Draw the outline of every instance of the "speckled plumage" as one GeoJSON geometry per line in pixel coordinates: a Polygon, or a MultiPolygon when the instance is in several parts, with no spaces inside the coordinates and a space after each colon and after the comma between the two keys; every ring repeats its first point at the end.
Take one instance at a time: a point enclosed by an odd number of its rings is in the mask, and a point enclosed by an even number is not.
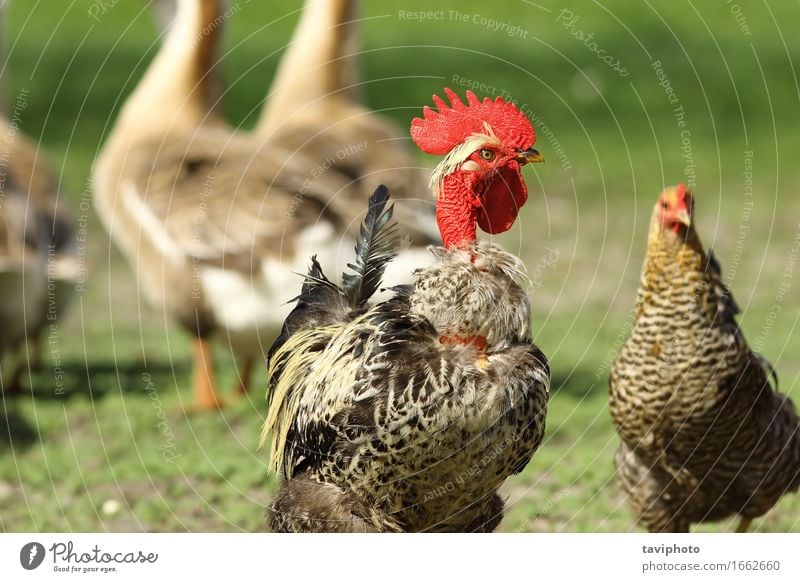
{"type": "MultiPolygon", "coordinates": [[[[739,515],[746,521],[764,514],[786,493],[800,487],[800,440],[797,415],[791,401],[770,387],[771,365],[751,351],[735,319],[738,309],[721,278],[719,267],[712,254],[705,253],[692,224],[674,231],[661,225],[658,204],[652,218],[647,252],[636,307],[636,320],[630,337],[618,355],[610,374],[610,411],[622,442],[615,459],[619,480],[641,524],[651,531],[688,531],[691,524],[739,515]]],[[[667,190],[661,197],[675,195],[667,190]]]]}
{"type": "Polygon", "coordinates": [[[275,531],[492,531],[502,518],[503,504],[496,491],[507,477],[526,466],[542,440],[549,385],[549,369],[544,356],[530,340],[530,305],[517,280],[519,261],[493,244],[482,242],[463,249],[432,249],[438,260],[432,267],[416,272],[413,284],[397,290],[393,299],[352,312],[344,306],[334,285],[318,285],[315,299],[304,294],[270,360],[272,395],[265,431],[272,429],[272,462],[284,480],[268,513],[271,526],[275,531]],[[486,336],[487,346],[439,341],[443,337],[480,335],[486,336]]]}

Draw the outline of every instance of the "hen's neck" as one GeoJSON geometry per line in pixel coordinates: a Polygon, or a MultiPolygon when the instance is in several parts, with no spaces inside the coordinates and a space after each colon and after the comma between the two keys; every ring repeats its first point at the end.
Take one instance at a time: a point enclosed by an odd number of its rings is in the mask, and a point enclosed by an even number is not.
{"type": "Polygon", "coordinates": [[[676,297],[683,293],[696,293],[697,285],[705,285],[707,259],[695,230],[691,227],[687,233],[677,234],[662,229],[654,219],[651,225],[646,256],[643,269],[640,290],[640,299],[653,295],[676,297]]]}

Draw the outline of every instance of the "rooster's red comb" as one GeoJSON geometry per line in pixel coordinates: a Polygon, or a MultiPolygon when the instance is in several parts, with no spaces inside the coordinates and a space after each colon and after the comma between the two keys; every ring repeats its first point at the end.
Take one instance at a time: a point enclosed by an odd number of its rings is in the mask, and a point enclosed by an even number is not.
{"type": "Polygon", "coordinates": [[[526,150],[532,147],[535,141],[535,131],[530,121],[514,104],[497,97],[494,101],[487,97],[482,101],[471,91],[466,92],[468,104],[464,104],[455,92],[448,88],[443,89],[451,102],[449,106],[437,95],[432,96],[437,112],[425,105],[423,112],[424,119],[416,117],[412,122],[410,132],[413,140],[422,151],[431,154],[444,155],[471,135],[486,132],[484,124],[488,124],[499,139],[507,146],[526,150]]]}

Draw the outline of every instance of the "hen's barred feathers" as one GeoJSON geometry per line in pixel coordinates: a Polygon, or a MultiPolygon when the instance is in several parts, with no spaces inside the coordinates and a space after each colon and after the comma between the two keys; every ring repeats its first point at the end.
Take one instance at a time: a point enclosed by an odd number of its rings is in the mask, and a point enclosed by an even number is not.
{"type": "Polygon", "coordinates": [[[772,389],[768,377],[776,377],[774,369],[763,357],[751,351],[736,322],[737,306],[721,277],[719,264],[710,252],[707,256],[692,226],[680,234],[661,228],[654,213],[636,309],[636,321],[630,337],[619,352],[610,374],[610,411],[622,442],[615,458],[618,478],[642,524],[652,531],[687,531],[693,523],[719,520],[736,514],[747,520],[764,514],[785,494],[800,487],[800,439],[797,414],[790,400],[772,389]]]}
{"type": "MultiPolygon", "coordinates": [[[[272,529],[283,531],[492,531],[501,520],[503,503],[495,492],[507,477],[523,469],[542,440],[549,385],[549,370],[546,360],[530,339],[530,308],[525,293],[514,280],[521,267],[518,260],[490,243],[479,243],[471,249],[434,249],[439,263],[416,273],[413,285],[395,288],[395,297],[372,306],[365,305],[371,286],[361,283],[357,302],[325,277],[314,260],[294,312],[287,318],[283,333],[269,354],[270,402],[261,442],[271,433],[270,465],[284,480],[269,512],[272,529]],[[468,337],[481,330],[488,335],[485,353],[472,345],[440,342],[443,333],[468,337]]],[[[363,229],[355,277],[378,272],[389,259],[386,250],[368,251],[388,228],[385,192],[380,192],[363,229]]]]}

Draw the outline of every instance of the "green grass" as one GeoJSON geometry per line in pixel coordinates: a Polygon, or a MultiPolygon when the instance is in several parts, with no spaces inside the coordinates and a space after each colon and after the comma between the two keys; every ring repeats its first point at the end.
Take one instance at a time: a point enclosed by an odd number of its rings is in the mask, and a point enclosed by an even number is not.
{"type": "MultiPolygon", "coordinates": [[[[408,0],[402,10],[445,10],[445,20],[420,23],[399,18],[398,9],[369,3],[364,29],[366,94],[371,105],[404,124],[456,75],[506,91],[539,115],[539,144],[549,163],[526,173],[532,197],[517,226],[500,241],[533,268],[550,247],[559,253],[554,267],[542,268],[532,292],[536,340],[551,360],[554,380],[546,441],[526,471],[505,485],[510,507],[501,529],[508,531],[626,531],[636,529],[612,477],[611,457],[617,441],[606,410],[606,357],[622,336],[636,289],[650,208],[662,186],[685,179],[680,128],[651,62],[659,60],[685,113],[697,175],[695,186],[701,235],[717,252],[743,310],[742,327],[780,371],[782,389],[800,400],[797,280],[787,263],[800,218],[798,190],[798,48],[790,25],[800,18],[798,5],[739,1],[751,34],[744,35],[726,3],[653,5],[625,2],[572,2],[564,6],[580,17],[572,29],[594,34],[598,46],[624,63],[630,75],[621,78],[557,21],[558,11],[521,1],[504,3],[463,2],[459,9],[469,22],[450,19],[448,4],[408,0]],[[740,260],[734,260],[745,208],[745,151],[753,151],[754,204],[740,260]],[[471,22],[476,14],[519,25],[528,35],[512,37],[471,22]],[[793,285],[772,328],[762,331],[783,281],[793,285]]],[[[45,368],[30,378],[34,394],[6,400],[0,422],[0,530],[229,531],[262,529],[262,510],[276,484],[265,468],[266,453],[256,448],[265,409],[263,371],[252,395],[216,415],[186,417],[175,410],[191,399],[188,341],[178,327],[139,298],[131,274],[87,205],[81,205],[93,159],[119,107],[157,48],[155,29],[141,2],[119,2],[95,22],[88,16],[89,0],[66,2],[14,2],[6,35],[8,103],[26,90],[21,129],[40,140],[58,170],[63,190],[78,216],[86,218],[88,282],[50,344],[45,342],[45,368]],[[63,395],[56,394],[55,357],[63,368],[63,395]]],[[[295,2],[246,3],[227,23],[225,46],[226,112],[231,123],[252,125],[297,15],[295,2]]],[[[800,497],[789,496],[755,526],[761,531],[800,531],[800,497]]],[[[223,342],[217,345],[222,387],[233,386],[237,372],[223,342]]],[[[700,529],[720,532],[731,524],[715,524],[700,529]]]]}

